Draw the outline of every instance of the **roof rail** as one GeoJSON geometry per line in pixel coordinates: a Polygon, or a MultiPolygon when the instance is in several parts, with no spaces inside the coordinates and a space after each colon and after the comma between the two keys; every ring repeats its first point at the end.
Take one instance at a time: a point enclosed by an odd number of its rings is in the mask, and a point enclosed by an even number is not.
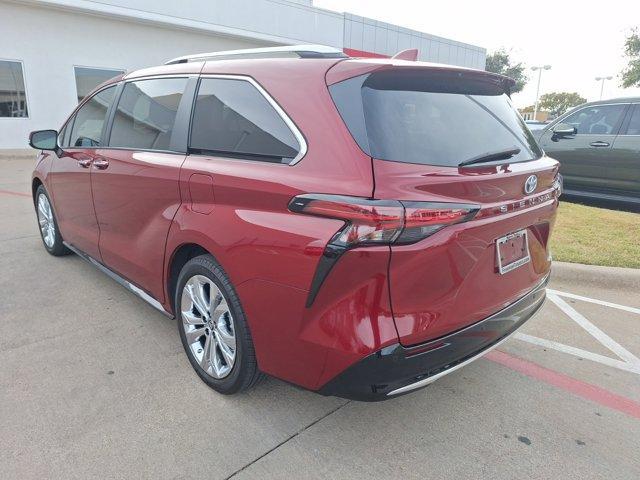
{"type": "Polygon", "coordinates": [[[320,45],[291,45],[289,46],[269,47],[250,49],[231,50],[190,55],[175,58],[166,62],[165,65],[185,63],[197,61],[213,60],[236,59],[263,58],[285,58],[289,57],[296,58],[346,58],[347,56],[342,50],[332,47],[320,45]]]}

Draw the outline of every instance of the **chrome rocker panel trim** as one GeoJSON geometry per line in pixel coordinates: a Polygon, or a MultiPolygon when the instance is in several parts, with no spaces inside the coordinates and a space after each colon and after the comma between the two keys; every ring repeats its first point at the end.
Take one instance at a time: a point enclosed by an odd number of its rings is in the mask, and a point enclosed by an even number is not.
{"type": "Polygon", "coordinates": [[[174,317],[170,312],[166,311],[160,302],[137,286],[130,282],[89,255],[67,242],[63,242],[64,245],[80,257],[97,268],[102,272],[111,278],[119,284],[138,296],[150,305],[158,310],[166,316],[173,319],[174,317]]]}

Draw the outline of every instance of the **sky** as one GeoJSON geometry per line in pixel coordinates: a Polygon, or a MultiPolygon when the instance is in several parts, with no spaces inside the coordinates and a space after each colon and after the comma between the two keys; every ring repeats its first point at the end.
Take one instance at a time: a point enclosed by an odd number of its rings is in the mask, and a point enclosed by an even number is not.
{"type": "MultiPolygon", "coordinates": [[[[594,77],[613,76],[612,80],[605,82],[603,98],[630,96],[640,96],[640,88],[621,89],[619,74],[626,64],[623,54],[625,38],[634,26],[640,28],[640,0],[610,0],[606,1],[576,0],[536,0],[524,2],[483,0],[471,1],[452,0],[446,1],[416,0],[313,0],[314,6],[364,16],[432,34],[484,47],[489,53],[500,48],[507,49],[515,61],[522,62],[529,67],[535,65],[551,65],[551,69],[542,73],[540,94],[558,91],[576,92],[590,101],[600,99],[600,84],[594,77]]],[[[537,75],[528,68],[529,82],[523,91],[513,95],[513,102],[520,108],[535,102],[537,75]]]]}

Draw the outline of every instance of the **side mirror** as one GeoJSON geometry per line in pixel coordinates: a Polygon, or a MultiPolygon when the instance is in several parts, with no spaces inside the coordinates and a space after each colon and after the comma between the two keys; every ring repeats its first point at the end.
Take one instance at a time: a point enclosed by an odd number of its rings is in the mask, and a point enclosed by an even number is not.
{"type": "Polygon", "coordinates": [[[553,131],[554,136],[558,137],[562,137],[574,135],[577,133],[577,128],[569,124],[565,123],[559,123],[553,127],[552,131],[553,131]]]}
{"type": "Polygon", "coordinates": [[[29,140],[29,144],[32,148],[40,150],[45,150],[58,151],[59,149],[57,142],[58,132],[55,130],[41,130],[39,131],[35,131],[30,133],[29,140]]]}

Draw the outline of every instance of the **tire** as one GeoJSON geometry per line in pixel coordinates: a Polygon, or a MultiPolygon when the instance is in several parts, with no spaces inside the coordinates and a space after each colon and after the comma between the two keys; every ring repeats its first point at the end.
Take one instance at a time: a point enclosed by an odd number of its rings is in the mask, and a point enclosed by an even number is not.
{"type": "Polygon", "coordinates": [[[54,256],[61,256],[70,254],[71,252],[64,244],[51,203],[50,199],[43,185],[40,185],[36,191],[34,199],[39,230],[42,241],[47,252],[54,256]]]}
{"type": "Polygon", "coordinates": [[[253,342],[245,316],[236,293],[226,274],[211,255],[201,255],[188,261],[180,272],[174,297],[174,303],[178,328],[181,340],[189,361],[200,378],[210,387],[220,393],[228,395],[243,391],[253,386],[261,377],[257,363],[253,342]]]}

